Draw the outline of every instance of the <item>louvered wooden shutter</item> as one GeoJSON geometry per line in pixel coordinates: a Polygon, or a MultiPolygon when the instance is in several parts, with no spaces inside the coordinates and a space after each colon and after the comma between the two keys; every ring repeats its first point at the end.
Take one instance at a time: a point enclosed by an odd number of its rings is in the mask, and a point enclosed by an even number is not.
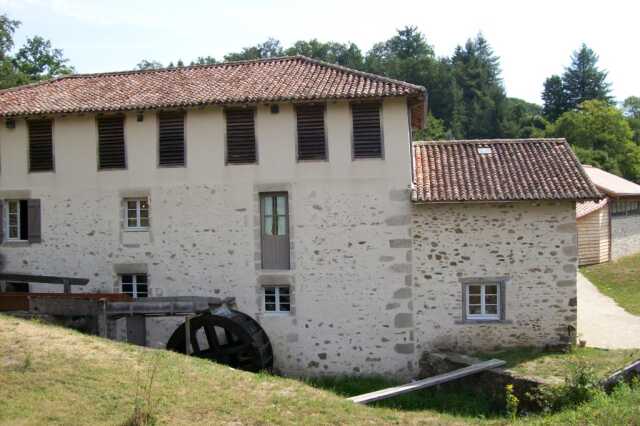
{"type": "Polygon", "coordinates": [[[158,114],[159,122],[159,166],[185,166],[185,160],[184,127],[185,116],[184,112],[162,112],[158,114]]]}
{"type": "Polygon", "coordinates": [[[28,241],[31,243],[39,243],[42,241],[41,234],[41,203],[39,199],[27,199],[28,221],[28,241]]]}
{"type": "Polygon", "coordinates": [[[326,145],[324,115],[324,105],[296,105],[298,150],[298,160],[322,160],[326,159],[326,145]]]}
{"type": "Polygon", "coordinates": [[[242,109],[240,110],[225,110],[226,115],[227,163],[235,164],[256,163],[256,147],[254,117],[254,110],[250,109],[242,109]]]}
{"type": "Polygon", "coordinates": [[[380,117],[380,103],[367,102],[369,103],[352,103],[353,136],[353,154],[354,158],[382,158],[382,137],[380,117]]]}
{"type": "Polygon", "coordinates": [[[52,135],[52,120],[28,120],[29,142],[29,168],[31,172],[50,171],[54,170],[53,150],[52,135]]]}
{"type": "Polygon", "coordinates": [[[126,168],[124,130],[124,116],[109,116],[107,117],[98,117],[98,124],[99,154],[99,169],[115,169],[126,168]]]}

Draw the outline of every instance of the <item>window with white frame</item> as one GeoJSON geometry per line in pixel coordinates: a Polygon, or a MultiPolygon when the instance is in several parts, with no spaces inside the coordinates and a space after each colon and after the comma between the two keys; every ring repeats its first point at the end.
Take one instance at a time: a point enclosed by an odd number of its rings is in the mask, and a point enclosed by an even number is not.
{"type": "Polygon", "coordinates": [[[143,298],[148,296],[148,282],[146,274],[120,274],[121,288],[121,292],[129,295],[134,298],[143,298]]]}
{"type": "Polygon", "coordinates": [[[6,239],[9,241],[23,241],[28,239],[28,223],[27,200],[8,200],[5,202],[6,216],[6,239]]]}
{"type": "Polygon", "coordinates": [[[500,320],[502,317],[501,307],[502,287],[500,282],[479,282],[475,283],[469,283],[465,285],[465,293],[466,297],[465,304],[465,315],[467,319],[474,320],[500,320]]]}
{"type": "Polygon", "coordinates": [[[149,204],[147,198],[141,198],[137,199],[125,199],[126,211],[125,225],[127,230],[147,230],[149,227],[149,204]]]}
{"type": "Polygon", "coordinates": [[[274,286],[272,287],[264,287],[264,308],[266,313],[289,313],[291,310],[291,303],[290,286],[274,286]]]}

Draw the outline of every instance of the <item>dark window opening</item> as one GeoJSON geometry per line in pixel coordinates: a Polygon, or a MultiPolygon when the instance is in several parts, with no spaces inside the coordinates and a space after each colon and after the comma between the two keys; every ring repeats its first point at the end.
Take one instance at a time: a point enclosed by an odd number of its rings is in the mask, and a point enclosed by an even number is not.
{"type": "Polygon", "coordinates": [[[296,105],[297,131],[298,153],[298,160],[326,160],[326,141],[324,115],[325,109],[324,105],[296,105]]]}
{"type": "Polygon", "coordinates": [[[52,120],[28,120],[29,144],[29,172],[54,171],[52,131],[52,120]]]}
{"type": "Polygon", "coordinates": [[[255,163],[257,158],[256,151],[255,124],[254,119],[255,111],[252,109],[230,109],[225,110],[226,120],[226,161],[230,164],[246,164],[255,163]]]}
{"type": "Polygon", "coordinates": [[[377,102],[369,102],[365,103],[355,103],[351,105],[353,126],[353,157],[357,159],[362,158],[382,158],[382,134],[380,114],[381,104],[377,102]]]}
{"type": "Polygon", "coordinates": [[[118,115],[119,116],[98,117],[98,151],[99,156],[98,165],[99,169],[121,169],[126,168],[125,139],[124,138],[124,116],[118,115]]]}
{"type": "Polygon", "coordinates": [[[5,287],[5,291],[7,292],[28,293],[30,291],[28,283],[18,282],[7,282],[5,287]]]}
{"type": "Polygon", "coordinates": [[[162,112],[158,114],[159,124],[159,166],[185,166],[185,146],[184,129],[185,113],[181,111],[176,112],[162,112]]]}

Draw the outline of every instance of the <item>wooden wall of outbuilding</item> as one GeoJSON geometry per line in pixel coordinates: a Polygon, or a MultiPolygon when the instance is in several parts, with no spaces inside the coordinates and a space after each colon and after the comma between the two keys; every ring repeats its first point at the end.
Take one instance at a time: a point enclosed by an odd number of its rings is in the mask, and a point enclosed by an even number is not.
{"type": "Polygon", "coordinates": [[[578,219],[577,220],[578,243],[579,263],[580,266],[605,262],[610,260],[610,252],[611,248],[610,239],[610,222],[609,205],[605,206],[578,219]]]}

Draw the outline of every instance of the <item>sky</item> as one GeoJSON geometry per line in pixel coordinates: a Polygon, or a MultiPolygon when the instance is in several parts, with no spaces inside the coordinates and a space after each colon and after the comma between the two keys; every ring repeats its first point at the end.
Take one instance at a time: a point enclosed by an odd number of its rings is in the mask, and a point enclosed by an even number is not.
{"type": "Polygon", "coordinates": [[[17,47],[34,34],[52,40],[53,46],[61,49],[78,72],[85,73],[132,69],[143,59],[156,60],[166,64],[181,59],[187,63],[199,56],[213,56],[220,60],[225,53],[263,42],[270,37],[280,40],[285,47],[298,40],[316,38],[322,41],[354,42],[366,52],[374,43],[391,38],[397,29],[409,25],[418,26],[439,56],[450,55],[456,46],[481,31],[500,58],[503,78],[508,95],[539,103],[543,82],[549,75],[561,73],[570,62],[571,53],[585,43],[600,55],[600,67],[608,70],[614,96],[620,101],[631,95],[640,96],[640,57],[637,50],[637,20],[640,15],[639,1],[545,0],[528,1],[488,0],[355,1],[343,0],[300,1],[108,0],[0,0],[0,12],[23,22],[15,36],[17,47]]]}

